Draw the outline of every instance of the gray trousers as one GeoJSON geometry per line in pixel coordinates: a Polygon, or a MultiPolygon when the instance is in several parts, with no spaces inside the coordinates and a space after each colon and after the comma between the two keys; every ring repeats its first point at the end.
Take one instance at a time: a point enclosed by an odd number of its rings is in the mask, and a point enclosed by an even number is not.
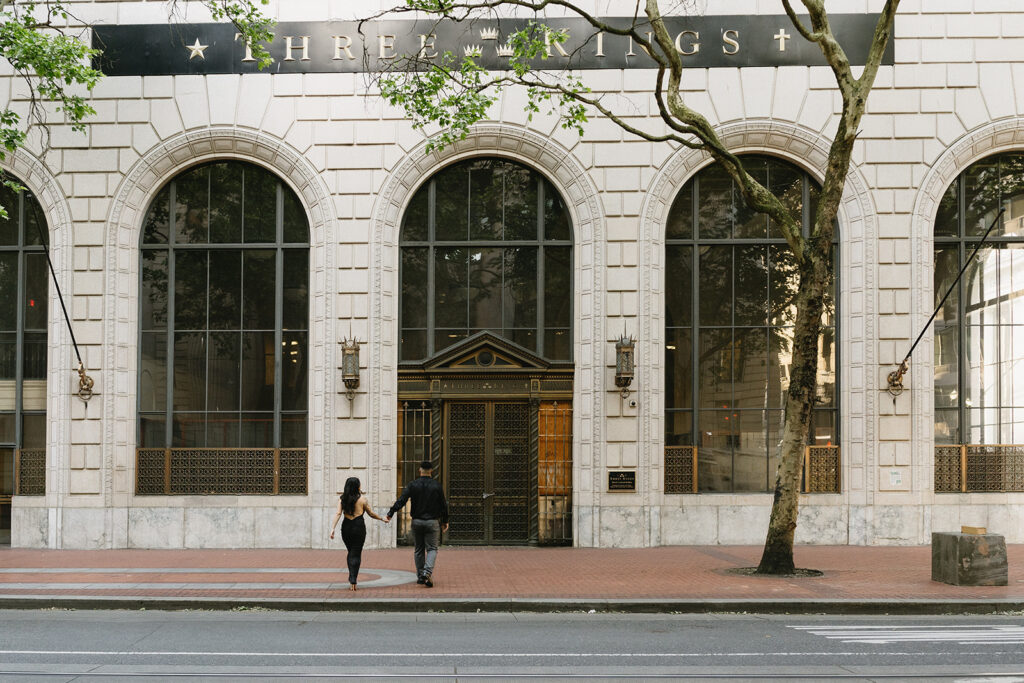
{"type": "Polygon", "coordinates": [[[413,519],[411,528],[414,540],[414,556],[417,573],[417,577],[430,576],[433,570],[441,535],[439,520],[413,519]]]}

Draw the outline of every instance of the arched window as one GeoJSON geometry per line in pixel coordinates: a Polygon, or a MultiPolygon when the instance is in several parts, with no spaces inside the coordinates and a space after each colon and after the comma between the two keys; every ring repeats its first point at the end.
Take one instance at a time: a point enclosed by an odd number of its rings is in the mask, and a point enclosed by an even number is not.
{"type": "MultiPolygon", "coordinates": [[[[141,251],[139,391],[139,447],[145,449],[304,449],[307,444],[307,387],[309,231],[306,215],[296,195],[274,175],[253,164],[226,160],[195,167],[176,177],[157,194],[145,217],[141,251]]],[[[280,492],[243,489],[247,465],[241,463],[237,482],[221,481],[218,491],[146,490],[141,472],[139,492],[280,492]]]]}
{"type": "Polygon", "coordinates": [[[401,234],[401,361],[422,360],[478,331],[488,330],[551,360],[572,360],[572,233],[567,207],[553,186],[541,174],[513,161],[488,158],[460,162],[438,172],[416,193],[406,211],[401,234]]]}
{"type": "Polygon", "coordinates": [[[1000,208],[1007,209],[935,318],[934,343],[935,444],[1024,444],[1024,153],[1005,153],[973,163],[953,182],[942,199],[934,226],[934,291],[936,306],[948,291],[963,264],[977,246],[1000,208]]]}
{"type": "MultiPolygon", "coordinates": [[[[789,374],[797,272],[788,246],[774,223],[747,208],[728,174],[717,163],[696,174],[681,190],[671,208],[666,229],[665,387],[666,445],[668,449],[697,446],[697,490],[711,492],[773,490],[789,374]]],[[[803,218],[803,230],[808,233],[820,190],[807,173],[779,159],[749,155],[743,159],[745,168],[803,218]]],[[[818,389],[811,432],[811,444],[837,444],[835,392],[835,317],[832,285],[828,298],[819,349],[818,389]]]]}
{"type": "Polygon", "coordinates": [[[15,490],[14,471],[14,452],[20,449],[24,481],[26,463],[33,462],[32,490],[21,488],[20,493],[42,494],[45,478],[46,418],[47,329],[49,272],[44,246],[47,235],[47,226],[39,201],[28,191],[17,193],[0,184],[0,203],[8,213],[7,217],[0,220],[0,542],[10,542],[11,517],[11,496],[15,490]]]}

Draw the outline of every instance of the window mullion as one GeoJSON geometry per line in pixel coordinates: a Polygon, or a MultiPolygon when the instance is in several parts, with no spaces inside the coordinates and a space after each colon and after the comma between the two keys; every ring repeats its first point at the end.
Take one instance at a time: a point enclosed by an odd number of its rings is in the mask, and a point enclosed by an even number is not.
{"type": "Polygon", "coordinates": [[[283,382],[283,355],[282,351],[283,337],[283,250],[281,246],[283,231],[283,197],[281,183],[276,185],[276,227],[277,243],[275,251],[275,316],[274,345],[275,349],[274,386],[273,447],[278,448],[280,444],[282,398],[283,382]]]}
{"type": "Polygon", "coordinates": [[[16,328],[15,353],[15,403],[14,407],[15,427],[15,449],[22,449],[23,384],[25,308],[24,304],[26,275],[25,268],[25,253],[23,248],[18,249],[16,261],[17,266],[16,279],[16,315],[15,324],[16,328]]]}
{"type": "MultiPolygon", "coordinates": [[[[427,282],[427,327],[426,354],[428,358],[433,356],[434,352],[435,318],[435,301],[436,297],[435,286],[435,215],[436,181],[430,180],[428,187],[428,245],[427,282]]],[[[400,295],[401,291],[402,281],[400,281],[400,295]]]]}
{"type": "Polygon", "coordinates": [[[543,358],[545,351],[544,347],[545,337],[545,318],[546,314],[545,307],[546,298],[545,277],[545,260],[546,254],[544,250],[546,231],[544,207],[545,203],[545,183],[538,177],[537,182],[538,187],[537,198],[537,234],[538,244],[536,258],[536,312],[536,324],[537,328],[535,344],[536,353],[543,358]]]}
{"type": "Polygon", "coordinates": [[[176,283],[176,182],[171,182],[168,199],[169,211],[168,258],[168,283],[167,288],[168,308],[166,325],[167,345],[166,381],[165,394],[166,399],[165,412],[165,448],[170,448],[172,444],[173,430],[173,397],[175,349],[174,342],[175,315],[176,299],[175,295],[176,283]]]}

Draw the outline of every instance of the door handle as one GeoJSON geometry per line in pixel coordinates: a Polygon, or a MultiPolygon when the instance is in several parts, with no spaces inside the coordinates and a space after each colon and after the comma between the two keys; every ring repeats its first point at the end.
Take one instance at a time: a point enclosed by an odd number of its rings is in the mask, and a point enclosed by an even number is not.
{"type": "Polygon", "coordinates": [[[488,498],[495,495],[494,491],[489,493],[486,492],[482,494],[482,499],[486,500],[488,498]]]}

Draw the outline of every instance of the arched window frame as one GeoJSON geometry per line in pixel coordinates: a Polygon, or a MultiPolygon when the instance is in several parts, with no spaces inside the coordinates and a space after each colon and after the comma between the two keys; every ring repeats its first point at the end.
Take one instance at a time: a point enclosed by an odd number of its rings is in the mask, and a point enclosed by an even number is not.
{"type": "MultiPolygon", "coordinates": [[[[401,362],[424,361],[458,340],[442,346],[436,343],[437,332],[449,329],[436,324],[436,293],[435,259],[437,250],[446,248],[489,249],[524,247],[537,249],[536,283],[537,303],[536,325],[530,328],[535,336],[535,346],[521,344],[541,356],[563,362],[571,361],[573,353],[573,296],[567,296],[572,286],[573,256],[573,226],[565,200],[551,182],[541,172],[519,161],[499,156],[481,156],[460,160],[437,171],[414,193],[403,214],[399,242],[399,328],[401,332],[399,355],[401,362]],[[527,170],[537,185],[537,234],[532,239],[484,239],[468,237],[464,240],[438,239],[436,234],[437,216],[437,181],[448,172],[482,162],[505,164],[527,170]],[[405,314],[407,288],[415,283],[406,283],[407,255],[411,249],[426,249],[426,326],[406,327],[409,316],[405,314]],[[563,315],[564,323],[551,327],[545,317],[547,264],[550,256],[546,249],[559,248],[564,250],[563,268],[568,290],[560,293],[567,303],[567,313],[563,315]],[[565,222],[565,238],[552,238],[547,235],[546,201],[549,197],[558,202],[565,222]],[[425,238],[417,239],[410,238],[408,228],[409,220],[418,211],[425,214],[425,238]],[[411,333],[424,333],[423,352],[414,357],[406,353],[406,334],[411,333]],[[563,335],[564,354],[555,357],[550,354],[551,343],[546,341],[546,331],[563,335]]],[[[467,317],[466,337],[478,330],[468,325],[467,317]]]]}
{"type": "MultiPolygon", "coordinates": [[[[666,467],[666,489],[668,493],[690,492],[756,492],[772,490],[777,462],[777,438],[780,434],[773,431],[766,436],[766,462],[764,488],[735,488],[735,459],[738,443],[731,444],[732,462],[730,470],[732,488],[708,488],[701,473],[705,472],[701,452],[704,448],[701,427],[701,412],[714,412],[701,405],[701,381],[699,335],[701,331],[716,328],[733,331],[762,325],[737,325],[734,306],[730,305],[731,324],[726,326],[701,324],[701,287],[700,252],[709,248],[722,247],[731,248],[730,263],[734,265],[736,247],[755,246],[789,250],[786,241],[777,231],[772,235],[767,217],[757,218],[765,223],[764,236],[735,237],[738,214],[752,215],[731,180],[732,203],[727,212],[730,228],[730,235],[704,236],[701,232],[701,181],[717,168],[712,163],[700,170],[681,187],[675,198],[666,222],[665,255],[665,299],[664,404],[666,453],[676,447],[694,448],[693,463],[681,463],[685,481],[678,479],[679,472],[671,471],[682,462],[674,458],[666,467]],[[674,366],[672,356],[676,331],[689,331],[689,404],[675,408],[674,366]],[[680,295],[673,291],[673,274],[680,270],[673,267],[672,250],[689,249],[688,261],[676,265],[688,269],[689,277],[680,295]],[[687,323],[674,326],[671,308],[675,297],[689,301],[687,323]],[[688,237],[672,236],[680,205],[688,201],[689,205],[686,219],[690,231],[688,237]],[[680,414],[683,426],[688,426],[689,434],[674,429],[673,421],[680,414]]],[[[830,344],[833,355],[832,367],[827,369],[833,377],[832,391],[826,391],[824,407],[814,411],[808,437],[808,445],[838,446],[839,442],[839,337],[836,293],[840,290],[837,267],[832,284],[831,308],[826,307],[825,334],[821,343],[830,344]]],[[[808,237],[812,224],[818,184],[806,171],[786,160],[763,153],[743,155],[748,172],[755,173],[754,162],[761,159],[801,175],[800,197],[803,234],[808,237]]],[[[771,324],[770,283],[764,330],[792,326],[771,324]]],[[[839,264],[839,226],[833,232],[833,264],[839,264]]],[[[757,410],[733,405],[726,409],[713,411],[731,413],[733,419],[740,410],[757,410]]],[[[785,398],[782,394],[777,405],[763,408],[782,413],[785,398]]],[[[736,277],[734,272],[729,287],[731,292],[736,277]]],[[[771,355],[769,348],[766,364],[771,355]]]]}
{"type": "MultiPolygon", "coordinates": [[[[993,323],[971,324],[968,300],[975,276],[988,265],[987,254],[997,253],[1000,261],[1005,253],[1011,256],[1009,264],[996,266],[997,298],[1013,297],[1003,289],[1000,279],[1010,271],[1023,272],[1012,268],[1012,252],[1018,251],[1024,259],[1024,229],[1009,235],[1005,232],[1006,221],[1020,218],[1011,205],[1008,212],[994,228],[935,317],[933,339],[935,369],[933,390],[936,446],[983,444],[1011,444],[1024,442],[1024,429],[1013,429],[1014,418],[1004,419],[1005,411],[1024,413],[1024,405],[1007,405],[1004,400],[1005,372],[993,373],[995,405],[975,406],[969,386],[969,329],[977,327],[984,331],[994,329],[992,339],[979,341],[981,347],[991,340],[997,367],[1002,367],[1007,361],[1024,362],[1024,358],[1014,357],[1004,330],[1009,327],[1012,340],[1015,325],[1024,335],[1024,319],[1007,321],[997,312],[993,323]],[[983,416],[987,410],[997,419],[992,423],[972,420],[972,412],[983,416]],[[956,369],[951,374],[946,370],[948,355],[952,350],[956,369]],[[952,389],[948,379],[954,379],[952,389]]],[[[933,225],[934,249],[933,267],[934,303],[938,305],[947,292],[960,269],[978,246],[998,209],[1006,204],[1007,190],[1024,190],[1024,151],[1007,151],[982,158],[960,172],[943,194],[933,225]],[[971,191],[973,184],[999,188],[995,202],[982,202],[969,214],[977,194],[971,191]],[[1016,178],[1006,178],[1006,164],[1017,161],[1016,178]],[[987,170],[996,169],[997,180],[980,177],[987,170]]]]}
{"type": "MultiPolygon", "coordinates": [[[[308,219],[297,195],[276,174],[252,163],[229,159],[203,163],[180,172],[155,195],[147,211],[140,241],[140,270],[137,431],[139,449],[197,448],[205,451],[251,449],[277,452],[283,449],[302,451],[305,463],[309,413],[309,262],[310,248],[308,219]],[[242,356],[238,355],[239,376],[237,409],[189,411],[202,416],[205,425],[210,414],[238,415],[239,443],[233,446],[209,446],[209,436],[205,427],[202,445],[183,444],[174,433],[174,381],[175,345],[176,322],[175,315],[177,274],[176,264],[182,255],[189,253],[238,254],[240,266],[239,321],[237,327],[210,327],[210,276],[214,270],[207,260],[205,326],[187,331],[206,335],[206,362],[209,369],[209,335],[221,332],[242,334],[273,334],[273,407],[270,439],[244,445],[243,424],[247,410],[243,407],[242,356]],[[251,168],[261,183],[273,182],[273,239],[246,240],[243,236],[248,215],[243,193],[237,210],[240,217],[237,239],[178,241],[177,184],[206,168],[234,167],[241,173],[251,168]],[[246,271],[244,254],[256,252],[269,255],[274,265],[273,284],[273,324],[248,328],[243,314],[246,271]],[[146,334],[157,340],[163,337],[166,350],[164,372],[165,393],[162,409],[146,409],[144,366],[146,334]],[[146,323],[154,314],[148,310],[147,264],[160,251],[167,255],[163,325],[146,323]],[[296,376],[300,390],[293,391],[294,406],[283,405],[282,394],[286,344],[290,355],[297,355],[299,367],[296,376]],[[153,241],[151,218],[162,202],[166,202],[166,235],[153,241]],[[286,271],[289,260],[294,261],[290,285],[300,288],[299,300],[286,302],[286,271]],[[162,418],[162,429],[147,431],[147,419],[162,418]]],[[[214,192],[208,188],[206,230],[211,230],[214,192]]],[[[293,481],[291,493],[305,493],[306,481],[303,464],[301,481],[293,481]]],[[[168,490],[146,490],[141,473],[138,492],[167,494],[168,490]]],[[[213,491],[220,493],[254,493],[241,486],[239,490],[213,491]]],[[[276,454],[273,493],[278,492],[276,454]]],[[[208,373],[204,378],[208,400],[210,380],[208,373]]],[[[263,409],[254,412],[270,415],[272,411],[263,409]]],[[[271,360],[264,350],[264,364],[271,360]]],[[[270,211],[252,215],[265,217],[270,211]]]]}

